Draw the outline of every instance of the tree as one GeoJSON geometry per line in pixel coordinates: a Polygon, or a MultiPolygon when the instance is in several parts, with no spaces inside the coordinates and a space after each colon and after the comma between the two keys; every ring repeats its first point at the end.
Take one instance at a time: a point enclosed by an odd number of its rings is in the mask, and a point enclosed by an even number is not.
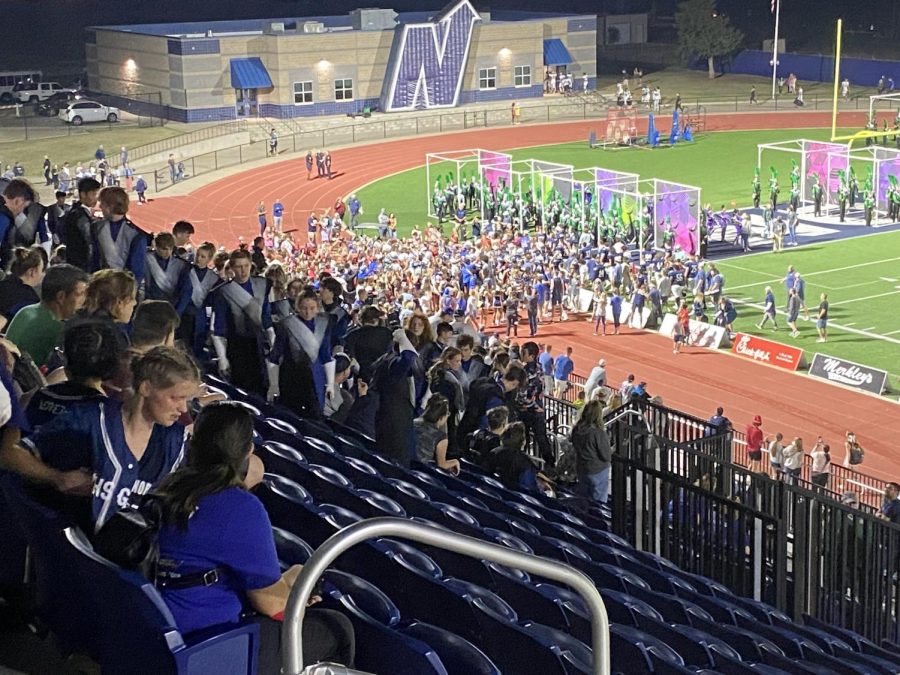
{"type": "Polygon", "coordinates": [[[740,30],[730,24],[729,19],[716,11],[715,0],[683,0],[679,3],[675,18],[676,27],[678,34],[679,49],[684,57],[698,56],[707,59],[709,78],[712,79],[716,77],[714,62],[715,58],[731,54],[741,47],[744,36],[740,30]]]}

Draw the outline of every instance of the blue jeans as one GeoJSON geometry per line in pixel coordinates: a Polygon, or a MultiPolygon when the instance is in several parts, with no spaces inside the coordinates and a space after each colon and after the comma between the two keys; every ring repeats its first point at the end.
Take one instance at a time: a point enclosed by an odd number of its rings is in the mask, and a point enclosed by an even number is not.
{"type": "Polygon", "coordinates": [[[594,501],[605,504],[607,501],[609,489],[610,466],[598,472],[582,477],[579,482],[578,487],[581,495],[594,501]]]}

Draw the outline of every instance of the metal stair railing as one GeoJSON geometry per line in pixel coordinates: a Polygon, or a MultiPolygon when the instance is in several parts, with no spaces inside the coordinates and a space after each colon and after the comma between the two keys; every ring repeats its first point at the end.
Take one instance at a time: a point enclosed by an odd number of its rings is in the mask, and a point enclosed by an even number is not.
{"type": "Polygon", "coordinates": [[[308,601],[318,580],[341,553],[360,543],[379,537],[398,537],[514,568],[568,585],[583,598],[590,612],[593,656],[592,675],[607,675],[611,674],[609,620],[602,597],[592,581],[583,573],[565,563],[515,551],[498,544],[485,542],[475,538],[398,518],[379,517],[355,523],[337,532],[316,549],[301,570],[290,593],[285,611],[282,632],[282,656],[283,672],[287,675],[303,675],[303,664],[301,630],[308,601]]]}

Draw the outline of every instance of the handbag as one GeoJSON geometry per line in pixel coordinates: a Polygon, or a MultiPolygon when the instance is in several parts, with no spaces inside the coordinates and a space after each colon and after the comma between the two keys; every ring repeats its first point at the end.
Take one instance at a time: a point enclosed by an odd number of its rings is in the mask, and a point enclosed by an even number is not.
{"type": "Polygon", "coordinates": [[[132,507],[118,511],[96,532],[92,539],[95,552],[124,569],[137,571],[150,580],[155,580],[159,559],[159,532],[162,520],[162,512],[160,502],[155,497],[146,497],[138,507],[132,507]]]}

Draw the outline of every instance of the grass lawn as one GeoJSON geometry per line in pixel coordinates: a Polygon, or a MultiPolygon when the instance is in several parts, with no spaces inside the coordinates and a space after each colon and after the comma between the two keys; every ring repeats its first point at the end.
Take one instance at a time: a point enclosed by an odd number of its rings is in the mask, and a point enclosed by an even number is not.
{"type": "Polygon", "coordinates": [[[734,325],[736,330],[773,339],[806,349],[808,361],[818,351],[891,372],[890,387],[894,392],[900,390],[900,266],[900,232],[890,232],[789,249],[779,254],[767,252],[740,257],[716,263],[726,278],[726,293],[738,303],[739,317],[734,325]],[[782,281],[789,263],[806,279],[806,300],[811,312],[812,321],[805,321],[802,312],[798,324],[801,334],[797,339],[790,338],[785,322],[786,293],[782,281]],[[779,330],[774,332],[767,326],[762,332],[755,328],[762,314],[763,291],[767,285],[773,288],[779,308],[779,330]],[[819,297],[822,292],[829,294],[829,338],[826,344],[816,343],[815,318],[819,297]]]}
{"type": "MultiPolygon", "coordinates": [[[[828,140],[831,130],[817,129],[776,129],[761,131],[716,132],[699,136],[695,142],[656,149],[592,150],[583,142],[524,148],[510,151],[515,161],[530,158],[572,165],[577,168],[598,167],[639,174],[643,178],[659,178],[701,187],[701,201],[717,206],[734,200],[739,205],[748,205],[751,197],[751,183],[756,165],[758,144],[802,138],[828,140]]],[[[381,207],[396,214],[399,234],[405,235],[415,223],[422,225],[427,221],[427,205],[431,190],[426,184],[425,167],[407,171],[380,180],[356,191],[369,219],[374,219],[381,207]]],[[[790,159],[796,155],[770,152],[763,155],[764,166],[775,165],[783,184],[787,183],[791,168],[790,159]]],[[[456,168],[448,164],[435,164],[432,169],[443,175],[456,168]]],[[[763,190],[768,181],[768,169],[762,175],[763,190]]],[[[527,143],[528,130],[526,126],[522,130],[523,143],[527,143]]],[[[435,138],[434,152],[440,152],[440,138],[435,138]]],[[[474,172],[474,164],[467,173],[474,172]]]]}
{"type": "MultiPolygon", "coordinates": [[[[53,163],[61,165],[68,160],[73,173],[77,164],[91,161],[99,144],[103,144],[108,156],[118,157],[119,148],[123,145],[130,148],[182,134],[181,125],[171,126],[138,127],[134,124],[119,124],[113,125],[99,124],[95,125],[83,125],[85,130],[55,137],[41,137],[18,140],[0,141],[0,158],[4,165],[19,161],[26,168],[26,177],[40,189],[44,183],[42,172],[43,159],[46,154],[53,163]]],[[[0,139],[9,138],[9,128],[0,130],[0,139]]],[[[50,129],[38,128],[37,133],[47,133],[50,129]]],[[[49,203],[53,201],[52,194],[48,194],[49,203]]],[[[60,126],[65,127],[64,123],[60,121],[60,126]]],[[[42,194],[42,199],[48,199],[42,194]]]]}

